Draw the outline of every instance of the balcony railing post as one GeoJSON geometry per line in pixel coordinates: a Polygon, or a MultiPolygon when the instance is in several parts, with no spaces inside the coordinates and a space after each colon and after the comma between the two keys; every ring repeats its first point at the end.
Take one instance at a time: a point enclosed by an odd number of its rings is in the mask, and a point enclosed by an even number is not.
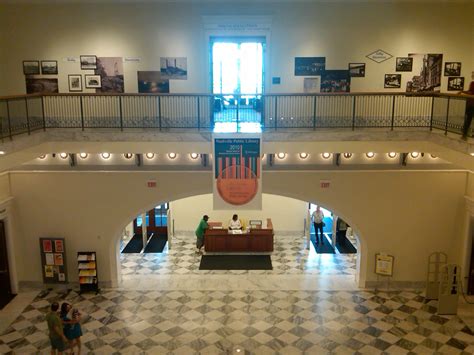
{"type": "Polygon", "coordinates": [[[9,105],[9,101],[7,99],[6,103],[7,107],[7,115],[9,131],[9,137],[11,141],[12,139],[12,134],[11,121],[9,105]]]}
{"type": "Polygon", "coordinates": [[[159,127],[160,132],[162,129],[162,120],[161,103],[161,96],[158,96],[158,111],[159,127]]]}
{"type": "Polygon", "coordinates": [[[314,95],[313,108],[313,130],[316,130],[316,120],[317,104],[317,97],[318,96],[314,95]]]}
{"type": "Polygon", "coordinates": [[[236,114],[236,121],[237,126],[236,128],[238,133],[239,131],[239,108],[240,100],[241,96],[239,94],[237,97],[236,114]]]}
{"type": "Polygon", "coordinates": [[[396,95],[392,96],[392,104],[391,121],[391,129],[393,132],[394,126],[394,122],[395,110],[396,96],[394,96],[396,95]]]}
{"type": "Polygon", "coordinates": [[[209,96],[210,114],[209,120],[210,124],[210,130],[213,131],[214,129],[214,121],[215,103],[215,95],[211,95],[209,96]]]}
{"type": "Polygon", "coordinates": [[[43,126],[43,130],[46,131],[46,122],[45,111],[44,96],[41,96],[41,108],[42,112],[43,126]]]}
{"type": "Polygon", "coordinates": [[[433,127],[434,108],[435,96],[432,96],[431,106],[430,119],[430,131],[432,131],[433,127]]]}
{"type": "Polygon", "coordinates": [[[266,99],[264,95],[261,95],[260,106],[260,112],[261,116],[260,118],[262,130],[263,131],[265,127],[265,103],[266,99]]]}
{"type": "Polygon", "coordinates": [[[356,96],[353,96],[353,103],[352,112],[353,110],[352,115],[352,130],[355,130],[355,126],[356,112],[356,96]]]}
{"type": "Polygon", "coordinates": [[[445,135],[447,135],[448,129],[449,110],[450,106],[450,97],[448,97],[447,108],[446,114],[445,129],[445,135]]]}
{"type": "Polygon", "coordinates": [[[200,129],[200,96],[197,96],[197,122],[198,132],[200,129]]]}
{"type": "Polygon", "coordinates": [[[28,101],[26,96],[25,98],[25,105],[26,115],[27,127],[28,135],[32,134],[31,133],[30,128],[29,116],[28,105],[28,101]]]}
{"type": "Polygon", "coordinates": [[[119,107],[120,123],[120,128],[122,132],[123,130],[123,118],[122,101],[122,96],[119,96],[119,107]]]}
{"type": "Polygon", "coordinates": [[[83,132],[84,130],[84,117],[83,100],[83,96],[80,96],[80,106],[81,122],[81,126],[83,132]]]}
{"type": "Polygon", "coordinates": [[[275,105],[274,110],[275,116],[274,114],[275,126],[275,130],[277,130],[278,114],[278,106],[277,104],[278,98],[279,97],[275,96],[275,105]]]}

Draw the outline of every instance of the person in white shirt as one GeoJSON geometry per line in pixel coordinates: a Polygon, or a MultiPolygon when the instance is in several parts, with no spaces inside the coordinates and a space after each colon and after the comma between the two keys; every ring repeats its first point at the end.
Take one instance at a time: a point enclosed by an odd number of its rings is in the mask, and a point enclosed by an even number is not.
{"type": "Polygon", "coordinates": [[[324,215],[319,206],[318,205],[316,209],[312,214],[312,218],[315,230],[315,234],[316,244],[320,242],[324,244],[323,228],[324,224],[323,221],[324,215]]]}
{"type": "Polygon", "coordinates": [[[238,218],[238,215],[236,214],[235,213],[229,223],[229,230],[242,230],[242,226],[241,222],[238,218]]]}

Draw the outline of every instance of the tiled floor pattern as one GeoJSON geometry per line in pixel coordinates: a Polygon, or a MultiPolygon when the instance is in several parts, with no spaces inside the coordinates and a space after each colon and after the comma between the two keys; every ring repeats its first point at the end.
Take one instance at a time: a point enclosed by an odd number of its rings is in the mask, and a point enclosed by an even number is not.
{"type": "Polygon", "coordinates": [[[51,302],[67,300],[83,312],[84,353],[102,354],[123,353],[146,354],[232,354],[242,349],[240,353],[263,354],[468,354],[474,353],[474,334],[455,316],[438,316],[432,303],[426,303],[423,297],[413,292],[378,293],[362,291],[246,291],[231,292],[209,291],[127,291],[103,290],[100,295],[90,294],[78,295],[73,291],[60,294],[55,292],[42,292],[23,312],[0,338],[0,353],[48,353],[49,345],[44,317],[51,302]]]}
{"type": "Polygon", "coordinates": [[[356,254],[317,254],[312,247],[310,251],[306,250],[306,241],[304,237],[275,236],[274,243],[274,251],[271,255],[273,270],[265,271],[247,271],[243,270],[219,271],[199,270],[200,256],[195,254],[195,237],[190,236],[178,236],[173,238],[171,250],[166,248],[164,253],[148,254],[121,254],[122,276],[137,275],[157,275],[172,274],[177,275],[200,274],[243,274],[250,273],[279,275],[288,274],[341,275],[355,275],[356,269],[356,254]]]}

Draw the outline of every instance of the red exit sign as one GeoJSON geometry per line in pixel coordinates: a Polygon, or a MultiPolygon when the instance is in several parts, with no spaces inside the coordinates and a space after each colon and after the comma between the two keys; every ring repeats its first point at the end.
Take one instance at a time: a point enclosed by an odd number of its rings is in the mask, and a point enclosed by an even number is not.
{"type": "Polygon", "coordinates": [[[320,180],[320,187],[325,189],[330,188],[331,182],[327,180],[320,180]]]}
{"type": "Polygon", "coordinates": [[[147,187],[150,188],[156,188],[157,184],[156,180],[150,180],[148,181],[147,182],[147,187]]]}

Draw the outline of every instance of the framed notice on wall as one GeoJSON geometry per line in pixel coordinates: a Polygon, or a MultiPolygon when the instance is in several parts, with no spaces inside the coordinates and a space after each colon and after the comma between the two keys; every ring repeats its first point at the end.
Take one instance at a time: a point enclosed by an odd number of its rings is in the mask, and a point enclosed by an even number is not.
{"type": "Polygon", "coordinates": [[[375,273],[379,275],[390,276],[392,276],[393,272],[393,268],[394,258],[393,256],[382,253],[380,253],[375,255],[376,260],[375,261],[375,273]]]}
{"type": "Polygon", "coordinates": [[[43,281],[45,283],[66,283],[67,281],[66,259],[65,250],[65,243],[64,238],[40,238],[40,247],[43,281]]]}

